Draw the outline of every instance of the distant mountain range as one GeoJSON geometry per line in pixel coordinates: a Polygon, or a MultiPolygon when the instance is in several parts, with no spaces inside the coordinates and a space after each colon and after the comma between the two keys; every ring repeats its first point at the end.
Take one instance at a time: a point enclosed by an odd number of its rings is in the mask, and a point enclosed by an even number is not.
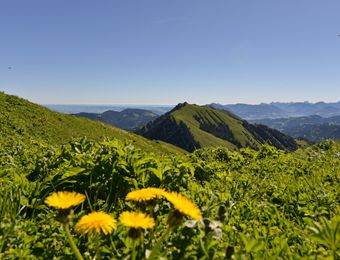
{"type": "Polygon", "coordinates": [[[102,113],[109,110],[114,111],[120,112],[126,109],[139,109],[151,111],[157,115],[161,115],[171,110],[174,106],[164,105],[79,105],[71,104],[67,105],[55,104],[47,104],[43,106],[45,106],[54,111],[66,114],[89,113],[101,114],[102,113]]]}
{"type": "Polygon", "coordinates": [[[273,102],[268,104],[264,103],[256,105],[242,104],[235,104],[223,105],[215,103],[210,104],[212,107],[233,112],[235,114],[246,120],[252,120],[269,118],[270,119],[282,118],[297,117],[302,117],[314,115],[318,115],[322,117],[330,117],[340,115],[340,100],[339,102],[333,103],[317,102],[319,103],[299,102],[284,103],[278,102],[273,102]]]}
{"type": "Polygon", "coordinates": [[[253,125],[233,114],[227,111],[224,111],[207,106],[192,105],[187,103],[181,103],[169,112],[152,121],[142,128],[136,131],[139,134],[153,140],[161,140],[175,145],[191,152],[198,148],[210,146],[225,146],[231,149],[235,149],[243,147],[259,148],[264,143],[269,143],[281,149],[289,150],[293,150],[297,149],[297,144],[294,139],[274,129],[261,125],[253,125]]]}
{"type": "MultiPolygon", "coordinates": [[[[233,113],[246,120],[252,120],[270,118],[270,119],[309,116],[314,115],[318,115],[322,117],[330,117],[340,115],[340,101],[332,103],[320,102],[315,103],[303,102],[294,102],[284,103],[280,102],[264,103],[254,105],[238,103],[240,104],[230,104],[224,105],[216,103],[209,104],[212,107],[233,112],[233,113]]],[[[120,112],[129,108],[146,110],[151,111],[157,115],[161,115],[171,110],[175,106],[163,105],[106,105],[44,105],[47,107],[57,112],[69,114],[75,114],[84,112],[87,113],[94,113],[99,114],[110,110],[120,112]]]]}
{"type": "Polygon", "coordinates": [[[139,109],[125,109],[119,112],[110,110],[102,113],[84,113],[86,112],[81,113],[73,114],[78,117],[82,117],[103,122],[123,129],[128,130],[134,130],[144,125],[159,116],[157,114],[149,110],[139,109]]]}
{"type": "MultiPolygon", "coordinates": [[[[340,125],[339,121],[340,113],[340,101],[332,103],[318,102],[319,103],[299,102],[282,103],[280,102],[264,103],[256,105],[242,104],[235,104],[223,105],[215,103],[210,104],[209,106],[216,109],[226,111],[230,111],[233,115],[246,120],[252,123],[265,125],[280,131],[295,138],[303,138],[313,142],[328,138],[335,139],[340,139],[340,125]]],[[[131,131],[133,131],[154,120],[159,116],[171,110],[171,106],[135,106],[136,108],[121,106],[101,106],[59,105],[47,106],[55,110],[63,112],[70,111],[80,111],[83,113],[72,113],[79,117],[83,117],[107,123],[111,125],[131,131]]],[[[191,148],[196,145],[190,145],[191,148]]]]}
{"type": "Polygon", "coordinates": [[[318,141],[324,139],[340,139],[340,115],[327,118],[322,117],[315,115],[304,117],[287,118],[269,119],[265,119],[251,120],[251,122],[261,124],[267,125],[269,127],[274,128],[284,133],[296,138],[304,138],[308,140],[313,142],[318,141]]]}

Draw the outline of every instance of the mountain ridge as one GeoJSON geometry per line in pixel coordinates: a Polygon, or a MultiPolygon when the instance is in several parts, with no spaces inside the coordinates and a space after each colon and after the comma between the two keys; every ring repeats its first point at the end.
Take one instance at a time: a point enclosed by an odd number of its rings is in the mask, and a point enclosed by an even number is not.
{"type": "Polygon", "coordinates": [[[172,110],[147,124],[135,132],[153,140],[162,140],[173,144],[191,152],[198,148],[210,146],[224,146],[230,149],[237,149],[243,147],[251,147],[257,149],[265,142],[269,142],[280,149],[295,150],[297,146],[296,142],[290,137],[283,134],[278,131],[262,125],[252,125],[230,112],[220,110],[213,108],[208,105],[200,106],[185,102],[179,104],[172,110]]]}
{"type": "Polygon", "coordinates": [[[317,115],[324,117],[330,117],[340,115],[340,101],[338,102],[332,102],[328,103],[324,102],[311,103],[307,102],[290,102],[286,103],[280,102],[263,103],[255,105],[245,104],[241,103],[235,104],[229,104],[223,105],[216,103],[211,103],[210,106],[220,109],[230,111],[237,115],[246,120],[269,119],[283,118],[294,117],[300,117],[304,116],[317,115]]]}
{"type": "Polygon", "coordinates": [[[326,118],[316,115],[311,115],[313,116],[287,118],[267,119],[251,120],[251,122],[256,123],[262,124],[267,126],[278,130],[295,138],[302,138],[306,139],[311,142],[319,141],[326,139],[340,139],[340,115],[326,118]]]}

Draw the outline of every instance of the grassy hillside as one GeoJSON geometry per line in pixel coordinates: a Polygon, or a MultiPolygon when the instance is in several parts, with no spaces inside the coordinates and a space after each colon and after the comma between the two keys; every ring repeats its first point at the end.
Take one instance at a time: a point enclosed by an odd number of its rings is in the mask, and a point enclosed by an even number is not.
{"type": "Polygon", "coordinates": [[[279,148],[292,150],[296,149],[297,145],[292,138],[285,136],[277,131],[261,126],[251,125],[229,112],[215,109],[208,106],[201,106],[184,103],[178,105],[173,110],[148,124],[137,132],[142,135],[151,139],[159,139],[171,143],[189,151],[192,151],[198,148],[214,146],[222,146],[234,149],[244,147],[251,147],[257,149],[265,142],[269,142],[279,148]]]}
{"type": "MultiPolygon", "coordinates": [[[[175,119],[177,123],[184,122],[186,123],[192,134],[194,139],[198,141],[201,147],[222,145],[231,148],[236,148],[235,144],[229,141],[224,140],[205,130],[208,126],[217,127],[222,124],[227,124],[231,132],[235,134],[235,139],[240,140],[240,144],[241,143],[245,144],[246,140],[242,134],[243,127],[240,124],[241,121],[227,113],[221,113],[217,110],[213,110],[206,106],[202,107],[194,105],[185,104],[182,108],[177,110],[172,113],[172,115],[175,119]]],[[[250,141],[255,145],[259,144],[254,140],[250,141]]]]}
{"type": "Polygon", "coordinates": [[[132,142],[138,147],[148,151],[161,152],[184,152],[180,149],[171,145],[160,142],[152,142],[135,134],[98,122],[86,119],[54,112],[46,108],[23,99],[12,95],[8,95],[0,92],[0,144],[9,143],[19,140],[25,143],[32,141],[37,141],[46,144],[52,145],[63,144],[68,142],[75,138],[86,137],[92,140],[101,140],[105,137],[116,138],[132,142]]]}
{"type": "MultiPolygon", "coordinates": [[[[165,147],[163,143],[159,145],[129,133],[94,122],[55,113],[16,97],[1,94],[0,198],[0,259],[77,259],[123,259],[339,259],[340,241],[340,179],[340,144],[332,141],[325,142],[289,153],[268,145],[261,145],[256,151],[249,148],[232,151],[224,147],[199,149],[189,155],[162,154],[148,153],[165,147]],[[96,140],[105,135],[118,138],[107,141],[92,141],[85,139],[69,140],[85,134],[96,140]],[[122,141],[129,138],[134,138],[136,146],[122,141]],[[151,187],[159,192],[157,196],[150,190],[139,190],[151,187]],[[136,192],[133,199],[126,199],[131,192],[136,192]],[[9,146],[8,139],[12,140],[18,144],[9,146]],[[65,192],[78,192],[75,196],[65,192]],[[147,148],[138,149],[137,145],[147,148]]],[[[214,110],[183,104],[185,112],[175,114],[169,122],[185,134],[187,129],[196,128],[196,138],[202,137],[199,127],[220,135],[221,121],[228,119],[234,134],[242,133],[238,118],[228,114],[220,114],[214,110]],[[183,119],[190,121],[186,124],[181,123],[183,119]]],[[[262,136],[271,131],[261,127],[262,136]]]]}

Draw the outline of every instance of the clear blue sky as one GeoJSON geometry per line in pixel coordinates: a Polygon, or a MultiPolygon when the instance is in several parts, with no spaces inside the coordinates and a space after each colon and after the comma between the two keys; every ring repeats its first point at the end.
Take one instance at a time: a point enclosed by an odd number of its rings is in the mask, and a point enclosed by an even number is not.
{"type": "Polygon", "coordinates": [[[43,104],[174,104],[185,101],[201,104],[214,102],[227,103],[255,103],[275,101],[340,101],[340,13],[340,0],[119,0],[91,0],[2,0],[0,4],[0,90],[43,104]]]}

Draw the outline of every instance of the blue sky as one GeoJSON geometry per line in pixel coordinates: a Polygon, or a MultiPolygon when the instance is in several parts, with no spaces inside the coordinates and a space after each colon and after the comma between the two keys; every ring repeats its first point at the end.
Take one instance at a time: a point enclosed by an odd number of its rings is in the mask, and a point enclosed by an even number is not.
{"type": "Polygon", "coordinates": [[[2,0],[0,4],[0,90],[23,97],[40,104],[174,104],[185,101],[201,104],[215,102],[224,103],[255,103],[275,101],[336,101],[340,100],[340,5],[340,0],[149,0],[102,0],[98,1],[76,0],[2,0]]]}

